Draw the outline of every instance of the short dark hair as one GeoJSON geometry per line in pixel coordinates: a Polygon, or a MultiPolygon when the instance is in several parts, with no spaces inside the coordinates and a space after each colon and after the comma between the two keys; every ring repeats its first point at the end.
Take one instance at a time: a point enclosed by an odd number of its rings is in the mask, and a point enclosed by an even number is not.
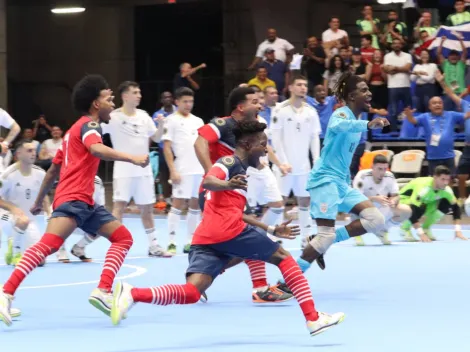
{"type": "Polygon", "coordinates": [[[252,88],[248,87],[238,87],[234,89],[233,89],[230,94],[228,99],[230,111],[234,111],[237,107],[240,104],[246,101],[247,99],[246,95],[254,94],[256,93],[252,88]]]}
{"type": "Polygon", "coordinates": [[[361,38],[361,39],[365,39],[369,41],[372,41],[372,36],[369,34],[364,34],[366,35],[362,35],[361,38]]]}
{"type": "Polygon", "coordinates": [[[18,141],[15,145],[15,152],[26,144],[34,142],[30,139],[22,139],[18,141]]]}
{"type": "Polygon", "coordinates": [[[175,99],[180,99],[185,96],[194,97],[194,91],[191,89],[187,87],[181,87],[175,90],[175,99]]]}
{"type": "Polygon", "coordinates": [[[248,87],[252,89],[253,89],[254,92],[257,93],[261,91],[259,87],[256,85],[249,85],[248,87]]]}
{"type": "Polygon", "coordinates": [[[303,80],[308,81],[306,77],[302,75],[298,74],[294,75],[292,75],[289,82],[290,85],[294,84],[297,80],[303,80]]]}
{"type": "Polygon", "coordinates": [[[382,164],[389,163],[387,158],[383,155],[381,154],[379,154],[375,156],[373,160],[373,165],[378,164],[382,164]]]}
{"type": "Polygon", "coordinates": [[[333,19],[338,19],[340,22],[340,20],[339,16],[331,16],[329,20],[330,23],[333,19]]]}
{"type": "Polygon", "coordinates": [[[334,93],[339,101],[347,101],[348,97],[353,91],[357,89],[357,84],[361,82],[365,82],[365,79],[359,76],[353,74],[348,70],[341,75],[334,89],[334,93]]]}
{"type": "Polygon", "coordinates": [[[259,133],[264,131],[267,127],[267,125],[256,120],[251,121],[243,121],[239,122],[235,125],[233,129],[233,133],[235,137],[235,140],[237,144],[241,141],[247,137],[251,137],[259,133]]]}
{"type": "Polygon", "coordinates": [[[139,88],[140,86],[137,82],[131,81],[123,81],[118,87],[118,91],[119,95],[121,95],[126,92],[132,87],[139,88]]]}
{"type": "Polygon", "coordinates": [[[74,86],[72,94],[72,103],[73,107],[78,113],[83,114],[88,114],[91,108],[92,104],[100,95],[102,90],[109,89],[109,85],[103,76],[99,75],[92,74],[84,77],[74,86]]]}
{"type": "Polygon", "coordinates": [[[465,2],[464,0],[455,0],[455,3],[454,4],[462,2],[462,3],[466,3],[465,2]]]}
{"type": "Polygon", "coordinates": [[[260,71],[258,70],[262,69],[267,71],[267,68],[263,66],[258,66],[256,69],[256,71],[260,71]]]}
{"type": "Polygon", "coordinates": [[[434,171],[434,176],[449,175],[451,175],[451,172],[449,168],[443,165],[440,165],[436,167],[434,171]]]}

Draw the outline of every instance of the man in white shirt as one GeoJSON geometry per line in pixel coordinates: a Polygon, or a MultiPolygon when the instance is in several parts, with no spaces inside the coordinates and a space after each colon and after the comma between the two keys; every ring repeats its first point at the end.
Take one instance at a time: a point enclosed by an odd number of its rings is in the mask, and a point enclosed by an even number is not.
{"type": "Polygon", "coordinates": [[[329,51],[332,55],[336,55],[341,47],[349,47],[349,40],[348,33],[340,28],[340,19],[337,17],[331,17],[329,23],[330,28],[322,33],[322,43],[324,48],[327,52],[329,51]]]}
{"type": "Polygon", "coordinates": [[[189,88],[183,87],[175,90],[175,100],[177,107],[177,111],[166,118],[164,126],[164,132],[162,138],[164,142],[164,156],[170,172],[170,178],[172,185],[172,206],[168,215],[168,221],[169,243],[167,250],[172,254],[176,254],[176,247],[175,238],[181,218],[181,214],[188,201],[187,228],[187,241],[184,247],[184,253],[189,253],[193,234],[201,219],[201,212],[198,201],[200,184],[201,184],[204,171],[195,153],[194,144],[198,136],[198,129],[204,125],[203,120],[191,113],[194,103],[194,92],[189,88]]]}
{"type": "Polygon", "coordinates": [[[270,126],[273,149],[281,164],[288,165],[288,174],[281,178],[281,193],[286,198],[293,192],[297,198],[299,207],[299,218],[303,240],[309,236],[312,226],[312,220],[309,213],[310,196],[306,188],[308,176],[311,169],[309,154],[310,149],[314,162],[320,157],[320,139],[321,127],[317,111],[305,102],[307,91],[307,78],[300,76],[292,78],[289,88],[291,96],[289,100],[277,105],[273,112],[270,126]]]}
{"type": "MultiPolygon", "coordinates": [[[[382,155],[377,155],[373,160],[373,164],[372,169],[366,170],[361,170],[354,179],[353,183],[353,187],[360,190],[364,195],[368,197],[385,217],[385,228],[377,236],[385,246],[391,244],[388,238],[388,232],[391,227],[399,225],[410,217],[412,212],[410,206],[403,204],[399,204],[399,189],[398,184],[393,174],[387,170],[389,166],[387,158],[382,155]]],[[[363,246],[364,242],[361,236],[355,237],[357,246],[363,246]]]]}
{"type": "MultiPolygon", "coordinates": [[[[148,113],[138,108],[142,96],[139,85],[135,82],[125,81],[118,87],[123,103],[121,108],[117,109],[111,113],[111,118],[108,124],[102,124],[103,134],[109,133],[115,150],[136,155],[149,154],[149,138],[158,143],[160,141],[163,130],[157,128],[148,113]]],[[[118,161],[114,163],[113,178],[113,215],[122,222],[123,213],[126,206],[133,199],[140,209],[142,222],[148,237],[149,245],[148,255],[154,257],[165,257],[169,256],[157,242],[153,212],[153,206],[155,202],[154,181],[150,164],[144,168],[123,162],[118,161]]]]}
{"type": "Polygon", "coordinates": [[[388,85],[389,105],[390,127],[392,131],[396,130],[397,120],[398,114],[399,116],[398,107],[399,103],[402,102],[403,106],[407,107],[412,105],[412,101],[410,87],[411,86],[410,75],[412,64],[412,59],[411,55],[402,51],[402,42],[398,39],[392,39],[392,51],[385,55],[383,68],[384,72],[388,74],[387,85],[388,85]]]}
{"type": "Polygon", "coordinates": [[[61,147],[63,139],[62,138],[63,132],[61,128],[57,126],[53,126],[51,132],[51,139],[47,139],[42,143],[38,158],[38,165],[44,169],[47,170],[50,166],[59,148],[61,147]]]}
{"type": "MultiPolygon", "coordinates": [[[[34,165],[36,158],[36,147],[28,140],[22,140],[17,144],[16,154],[18,161],[14,164],[8,167],[2,174],[1,179],[0,195],[1,199],[0,204],[0,216],[2,228],[11,234],[8,241],[8,248],[5,254],[5,262],[9,265],[15,265],[20,261],[22,254],[25,250],[39,241],[42,235],[36,218],[30,211],[38,193],[41,185],[46,173],[42,168],[34,165]]],[[[44,207],[47,211],[51,208],[49,200],[46,196],[44,207]]]]}
{"type": "Polygon", "coordinates": [[[294,47],[291,43],[284,39],[277,37],[277,31],[271,27],[267,32],[267,39],[260,44],[259,45],[254,59],[252,63],[249,67],[250,70],[254,69],[264,58],[266,49],[274,49],[276,59],[285,63],[288,64],[291,62],[294,51],[294,47]]]}

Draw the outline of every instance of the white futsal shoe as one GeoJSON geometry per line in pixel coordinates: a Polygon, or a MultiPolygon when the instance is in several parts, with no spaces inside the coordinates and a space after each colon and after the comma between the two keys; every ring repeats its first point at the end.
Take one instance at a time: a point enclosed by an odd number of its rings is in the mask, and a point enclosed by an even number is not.
{"type": "Polygon", "coordinates": [[[5,325],[10,326],[12,325],[11,306],[11,304],[14,298],[12,295],[7,294],[3,292],[3,287],[0,286],[0,319],[5,325]]]}
{"type": "Polygon", "coordinates": [[[319,318],[315,321],[307,321],[307,328],[309,331],[311,336],[314,336],[324,332],[334,326],[339,324],[345,319],[345,314],[341,312],[330,315],[326,313],[318,312],[319,318]]]}
{"type": "Polygon", "coordinates": [[[111,312],[111,318],[113,325],[119,325],[122,319],[125,319],[129,310],[135,305],[131,292],[133,286],[124,282],[118,281],[115,287],[113,295],[112,307],[111,312]]]}

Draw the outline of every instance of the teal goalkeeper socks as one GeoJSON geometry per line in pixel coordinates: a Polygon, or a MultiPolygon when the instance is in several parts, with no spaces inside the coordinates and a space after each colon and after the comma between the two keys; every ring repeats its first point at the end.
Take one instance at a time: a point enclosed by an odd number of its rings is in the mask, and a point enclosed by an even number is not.
{"type": "Polygon", "coordinates": [[[345,227],[341,227],[337,229],[336,230],[336,239],[335,241],[336,243],[348,240],[350,238],[349,234],[346,229],[345,227]]]}

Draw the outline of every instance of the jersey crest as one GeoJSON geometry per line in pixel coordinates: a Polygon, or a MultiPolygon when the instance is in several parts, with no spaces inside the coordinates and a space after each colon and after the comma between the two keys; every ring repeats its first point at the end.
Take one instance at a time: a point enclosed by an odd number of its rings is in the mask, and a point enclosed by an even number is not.
{"type": "Polygon", "coordinates": [[[97,122],[91,121],[86,125],[90,128],[99,128],[100,126],[97,122]]]}
{"type": "Polygon", "coordinates": [[[220,126],[224,126],[226,123],[225,119],[221,118],[216,118],[218,119],[214,119],[216,120],[214,121],[216,125],[220,126]]]}
{"type": "Polygon", "coordinates": [[[340,112],[339,114],[338,112],[338,117],[345,119],[347,118],[347,116],[344,112],[340,112]]]}
{"type": "Polygon", "coordinates": [[[225,166],[229,167],[234,165],[235,163],[235,158],[231,156],[227,156],[222,158],[222,162],[225,166]]]}

